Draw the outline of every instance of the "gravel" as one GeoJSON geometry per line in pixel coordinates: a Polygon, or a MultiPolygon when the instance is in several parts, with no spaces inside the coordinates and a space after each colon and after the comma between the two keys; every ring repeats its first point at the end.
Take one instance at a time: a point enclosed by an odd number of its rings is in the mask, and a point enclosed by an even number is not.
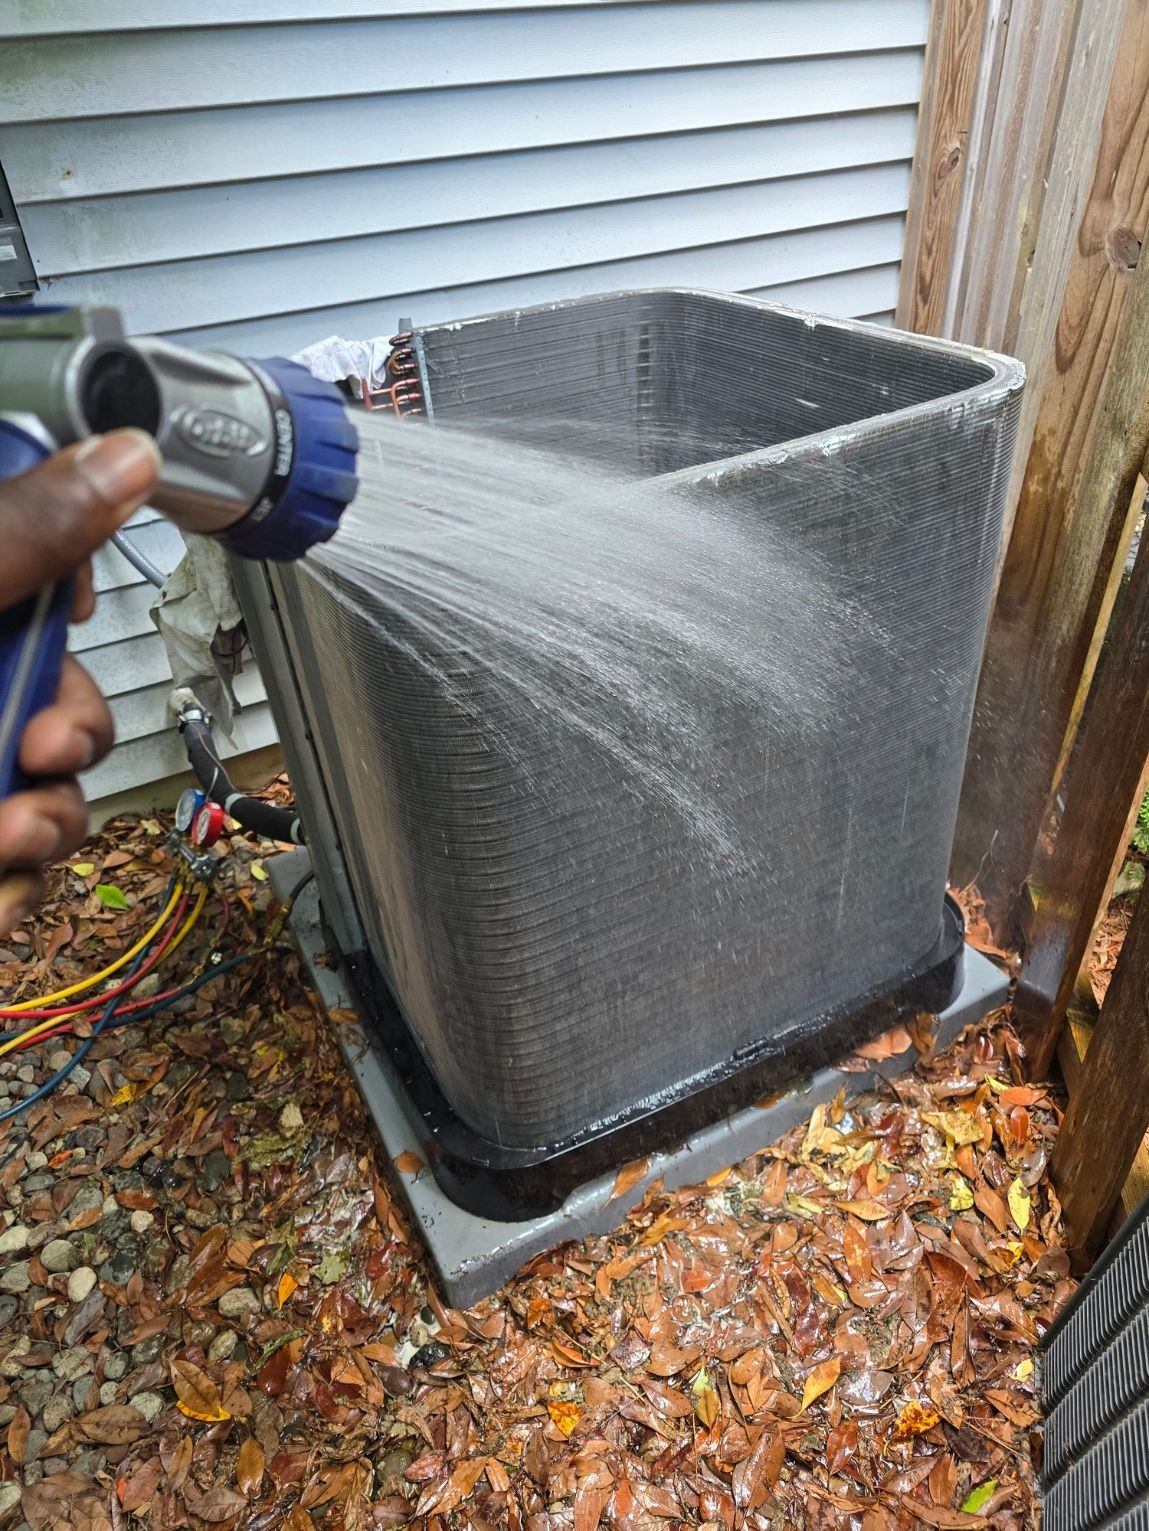
{"type": "Polygon", "coordinates": [[[46,1270],[54,1274],[62,1274],[72,1271],[78,1263],[77,1251],[67,1239],[56,1238],[48,1242],[40,1253],[40,1260],[46,1270]]]}
{"type": "Polygon", "coordinates": [[[0,1290],[10,1293],[21,1294],[28,1291],[30,1284],[29,1262],[25,1260],[13,1264],[0,1275],[0,1290]]]}
{"type": "Polygon", "coordinates": [[[72,1303],[82,1303],[88,1296],[96,1285],[97,1279],[96,1272],[89,1266],[80,1266],[69,1274],[67,1285],[67,1296],[72,1303]]]}
{"type": "Polygon", "coordinates": [[[240,1320],[247,1314],[259,1314],[262,1310],[260,1299],[252,1289],[242,1286],[223,1293],[218,1302],[218,1309],[222,1317],[233,1321],[240,1320]]]}
{"type": "Polygon", "coordinates": [[[149,1423],[153,1422],[166,1406],[164,1400],[160,1394],[152,1391],[145,1391],[136,1394],[129,1398],[129,1405],[139,1411],[149,1423]]]}
{"type": "Polygon", "coordinates": [[[0,1232],[0,1256],[5,1256],[20,1252],[27,1247],[29,1236],[29,1229],[24,1225],[16,1223],[0,1232]]]}

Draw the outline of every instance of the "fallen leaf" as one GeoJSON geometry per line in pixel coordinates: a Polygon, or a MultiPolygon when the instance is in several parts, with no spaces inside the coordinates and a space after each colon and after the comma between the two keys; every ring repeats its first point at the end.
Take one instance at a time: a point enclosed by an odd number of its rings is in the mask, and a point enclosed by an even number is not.
{"type": "Polygon", "coordinates": [[[841,1202],[837,1203],[840,1209],[864,1221],[876,1222],[891,1218],[893,1214],[891,1209],[872,1199],[861,1199],[841,1202]]]}
{"type": "Polygon", "coordinates": [[[985,1134],[982,1121],[969,1112],[953,1110],[945,1111],[921,1111],[922,1119],[937,1128],[952,1145],[960,1145],[979,1143],[985,1134]]]}
{"type": "Polygon", "coordinates": [[[265,1466],[265,1456],[263,1448],[254,1437],[248,1437],[240,1447],[237,1460],[237,1481],[240,1491],[249,1499],[259,1493],[263,1478],[265,1466]]]}
{"type": "Polygon", "coordinates": [[[974,1205],[974,1193],[965,1178],[960,1174],[955,1176],[951,1186],[949,1206],[952,1211],[964,1211],[972,1209],[974,1205]]]}
{"type": "Polygon", "coordinates": [[[657,1218],[640,1238],[637,1243],[637,1248],[648,1248],[660,1242],[669,1233],[687,1227],[687,1219],[682,1217],[664,1213],[657,1218]]]}
{"type": "Polygon", "coordinates": [[[857,1055],[871,1061],[880,1062],[908,1051],[913,1044],[909,1031],[904,1026],[898,1025],[870,1041],[854,1049],[857,1055]]]}
{"type": "Polygon", "coordinates": [[[764,1428],[749,1455],[734,1467],[732,1478],[732,1486],[735,1506],[745,1512],[759,1507],[778,1481],[785,1458],[785,1436],[764,1428]]]}
{"type": "Polygon", "coordinates": [[[579,1368],[597,1366],[596,1362],[574,1346],[557,1339],[551,1339],[551,1349],[556,1359],[561,1365],[579,1368]]]}
{"type": "Polygon", "coordinates": [[[164,1471],[160,1457],[151,1457],[133,1470],[130,1476],[119,1480],[116,1491],[121,1508],[128,1514],[132,1514],[150,1502],[163,1477],[164,1471]]]}
{"type": "Polygon", "coordinates": [[[320,1283],[329,1286],[334,1285],[343,1277],[348,1267],[348,1256],[345,1250],[333,1249],[324,1254],[316,1270],[316,1276],[320,1283]]]}
{"type": "Polygon", "coordinates": [[[1011,1215],[1018,1230],[1024,1232],[1029,1223],[1031,1210],[1031,1197],[1019,1176],[1013,1180],[1008,1191],[1008,1203],[1011,1215]]]}
{"type": "Polygon", "coordinates": [[[840,1356],[835,1356],[819,1364],[809,1373],[804,1382],[801,1408],[801,1412],[805,1412],[811,1404],[833,1387],[841,1372],[842,1361],[840,1356]]]}
{"type": "Polygon", "coordinates": [[[116,1110],[133,1102],[146,1091],[146,1086],[137,1082],[128,1082],[119,1088],[108,1101],[107,1110],[116,1110]]]}
{"type": "Polygon", "coordinates": [[[636,1185],[646,1175],[649,1165],[649,1158],[640,1158],[623,1165],[617,1175],[608,1200],[614,1200],[624,1195],[636,1185]]]}
{"type": "Polygon", "coordinates": [[[112,1404],[81,1415],[74,1421],[73,1428],[82,1439],[92,1444],[105,1445],[120,1445],[131,1444],[145,1434],[150,1428],[142,1413],[133,1406],[112,1404]]]}
{"type": "Polygon", "coordinates": [[[26,1409],[19,1405],[8,1426],[7,1439],[8,1453],[16,1464],[23,1464],[31,1426],[31,1419],[26,1409]]]}
{"type": "Polygon", "coordinates": [[[939,1422],[940,1416],[936,1409],[924,1406],[916,1401],[909,1401],[900,1410],[895,1425],[893,1435],[895,1440],[906,1440],[924,1433],[932,1428],[939,1422]]]}
{"type": "Polygon", "coordinates": [[[413,1151],[405,1151],[395,1158],[394,1163],[396,1169],[402,1174],[416,1174],[425,1167],[424,1161],[420,1155],[413,1151]]]}
{"type": "Polygon", "coordinates": [[[120,888],[112,884],[96,884],[94,891],[95,895],[105,907],[115,910],[126,910],[130,908],[127,897],[120,888]]]}
{"type": "Polygon", "coordinates": [[[177,1397],[177,1409],[187,1417],[202,1422],[220,1422],[228,1419],[232,1416],[223,1406],[219,1389],[207,1374],[193,1364],[183,1360],[172,1360],[169,1369],[177,1397]]]}
{"type": "Polygon", "coordinates": [[[719,1397],[704,1366],[691,1382],[690,1390],[692,1395],[694,1412],[701,1423],[709,1430],[717,1420],[720,1409],[719,1397]]]}
{"type": "Polygon", "coordinates": [[[582,1411],[577,1404],[564,1400],[549,1400],[546,1405],[548,1416],[564,1437],[570,1437],[582,1416],[582,1411]]]}
{"type": "Polygon", "coordinates": [[[975,1514],[979,1512],[993,1494],[997,1487],[997,1479],[989,1479],[971,1490],[961,1505],[962,1512],[969,1514],[975,1514]]]}

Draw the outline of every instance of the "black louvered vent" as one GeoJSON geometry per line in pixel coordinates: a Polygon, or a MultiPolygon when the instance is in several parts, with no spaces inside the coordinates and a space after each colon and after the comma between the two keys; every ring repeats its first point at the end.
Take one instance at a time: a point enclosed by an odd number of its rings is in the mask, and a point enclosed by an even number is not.
{"type": "Polygon", "coordinates": [[[1044,1341],[1041,1359],[1041,1389],[1046,1422],[1043,1473],[1044,1529],[1052,1531],[1149,1531],[1149,1205],[1146,1201],[1097,1263],[1044,1341]]]}

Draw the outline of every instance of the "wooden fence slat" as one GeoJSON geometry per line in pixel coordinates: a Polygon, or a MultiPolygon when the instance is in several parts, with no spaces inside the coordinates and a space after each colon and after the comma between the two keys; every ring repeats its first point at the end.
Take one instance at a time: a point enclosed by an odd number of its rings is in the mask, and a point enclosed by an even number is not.
{"type": "Polygon", "coordinates": [[[1149,753],[1149,539],[1136,561],[1099,666],[1086,719],[1070,757],[1061,790],[1065,806],[1037,902],[1014,1008],[1015,1025],[1025,1046],[1031,1074],[1041,1079],[1047,1075],[1081,967],[1089,951],[1093,932],[1112,885],[1114,866],[1126,848],[1149,753]]]}
{"type": "Polygon", "coordinates": [[[1070,1256],[1078,1270],[1087,1267],[1102,1243],[1123,1185],[1149,1125],[1149,899],[1140,900],[1082,1066],[1079,1086],[1072,1096],[1051,1158],[1050,1173],[1061,1200],[1070,1256]]]}
{"type": "MultiPolygon", "coordinates": [[[[1039,283],[1064,280],[1064,268],[1035,270],[1033,262],[1047,192],[1049,167],[1064,98],[1071,108],[1084,83],[1071,68],[1083,0],[1011,0],[995,23],[1003,35],[1000,67],[991,85],[986,120],[980,143],[971,150],[970,175],[972,180],[969,237],[959,255],[961,264],[953,325],[944,332],[953,338],[1011,353],[1015,350],[1025,289],[1036,302],[1039,283]],[[1068,79],[1069,96],[1063,95],[1062,84],[1068,79]]],[[[1077,121],[1078,139],[1089,136],[1089,124],[1077,121]]],[[[1028,353],[1026,363],[1036,369],[1039,358],[1028,353]]]]}
{"type": "Polygon", "coordinates": [[[957,239],[971,128],[978,103],[978,90],[982,69],[982,48],[989,0],[934,0],[926,51],[925,70],[896,318],[898,326],[929,334],[940,334],[947,312],[958,253],[957,239]]]}
{"type": "Polygon", "coordinates": [[[1050,367],[1030,383],[1038,392],[1036,423],[989,636],[975,715],[953,866],[955,881],[978,880],[991,914],[1014,905],[1024,884],[1088,661],[1126,520],[1132,487],[1149,445],[1143,382],[1149,370],[1149,321],[1146,317],[1145,272],[1135,268],[1149,223],[1149,0],[1127,0],[1089,193],[1080,218],[1060,308],[1050,367]]]}

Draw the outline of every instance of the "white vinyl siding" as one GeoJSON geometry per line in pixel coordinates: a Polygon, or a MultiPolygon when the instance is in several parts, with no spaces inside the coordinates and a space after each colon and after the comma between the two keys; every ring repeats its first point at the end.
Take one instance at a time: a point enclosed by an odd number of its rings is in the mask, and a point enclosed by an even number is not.
{"type": "MultiPolygon", "coordinates": [[[[686,284],[750,292],[837,314],[889,322],[895,303],[929,0],[366,0],[119,0],[11,0],[0,8],[0,154],[46,300],[114,302],[132,330],[261,353],[290,352],[335,332],[355,339],[391,333],[401,316],[427,322],[628,285],[686,284]]],[[[88,785],[95,797],[180,770],[183,752],[166,716],[167,670],[140,576],[111,548],[99,555],[100,612],[72,644],[112,695],[122,742],[88,785]]],[[[253,748],[273,737],[256,674],[239,682],[249,706],[237,726],[236,747],[253,748]]],[[[145,514],[139,544],[165,568],[179,555],[176,533],[145,514]]]]}

